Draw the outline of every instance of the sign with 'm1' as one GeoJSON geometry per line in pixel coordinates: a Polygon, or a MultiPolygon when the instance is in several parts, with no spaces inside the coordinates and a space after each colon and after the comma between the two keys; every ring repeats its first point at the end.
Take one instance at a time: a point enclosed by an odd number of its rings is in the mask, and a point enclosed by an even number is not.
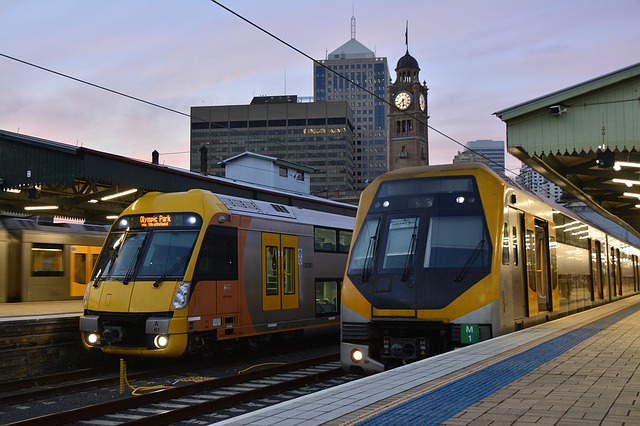
{"type": "Polygon", "coordinates": [[[477,324],[460,324],[460,339],[462,344],[471,344],[479,342],[479,328],[477,324]]]}

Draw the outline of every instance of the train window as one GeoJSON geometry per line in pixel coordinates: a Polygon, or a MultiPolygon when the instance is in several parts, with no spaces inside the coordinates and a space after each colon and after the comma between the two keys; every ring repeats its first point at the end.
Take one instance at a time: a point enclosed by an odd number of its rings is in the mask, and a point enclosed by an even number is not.
{"type": "Polygon", "coordinates": [[[507,266],[510,262],[510,244],[509,227],[507,222],[505,222],[503,227],[502,248],[502,264],[507,266]]]}
{"type": "Polygon", "coordinates": [[[86,272],[87,268],[86,263],[87,255],[84,253],[73,253],[75,261],[75,265],[73,273],[73,280],[78,283],[85,284],[87,283],[87,276],[86,272]]]}
{"type": "Polygon", "coordinates": [[[408,265],[414,254],[417,240],[417,232],[420,220],[416,217],[404,217],[400,218],[395,218],[390,220],[386,245],[384,254],[383,267],[385,269],[394,268],[392,269],[404,268],[408,265]]]}
{"type": "Polygon", "coordinates": [[[375,257],[375,250],[377,247],[377,242],[379,230],[380,218],[371,219],[371,218],[364,222],[353,248],[348,269],[349,274],[364,272],[372,267],[373,258],[375,257]]]}
{"type": "Polygon", "coordinates": [[[34,243],[31,248],[32,268],[32,276],[64,276],[63,255],[63,245],[55,244],[42,244],[34,243]]]}
{"type": "Polygon", "coordinates": [[[352,236],[352,231],[342,230],[332,228],[318,227],[314,227],[314,249],[315,251],[348,253],[352,236]]]}
{"type": "Polygon", "coordinates": [[[314,227],[314,247],[315,251],[335,251],[336,247],[336,230],[334,229],[319,227],[314,227]]]}
{"type": "Polygon", "coordinates": [[[354,231],[340,230],[338,232],[339,237],[338,238],[339,244],[338,251],[342,253],[348,253],[351,243],[353,232],[354,231]]]}
{"type": "Polygon", "coordinates": [[[291,247],[283,247],[283,256],[284,278],[284,294],[295,294],[296,290],[296,285],[295,287],[296,279],[296,266],[297,258],[295,249],[291,247]]]}
{"type": "Polygon", "coordinates": [[[424,268],[451,268],[474,267],[484,267],[490,264],[491,243],[485,232],[483,218],[479,215],[471,216],[437,216],[430,218],[424,262],[424,268]]]}
{"type": "Polygon", "coordinates": [[[138,275],[146,277],[183,277],[198,233],[197,231],[155,231],[150,234],[145,253],[138,275]]]}
{"type": "Polygon", "coordinates": [[[196,266],[194,282],[204,279],[217,280],[237,280],[238,274],[237,229],[232,227],[210,226],[207,230],[200,249],[196,266]]]}
{"type": "Polygon", "coordinates": [[[278,247],[272,246],[267,246],[265,251],[266,279],[266,295],[278,295],[278,283],[277,272],[278,268],[277,261],[277,257],[278,247]]]}
{"type": "Polygon", "coordinates": [[[339,312],[339,299],[341,280],[337,279],[317,279],[315,282],[315,296],[316,316],[324,316],[337,315],[339,312]]]}

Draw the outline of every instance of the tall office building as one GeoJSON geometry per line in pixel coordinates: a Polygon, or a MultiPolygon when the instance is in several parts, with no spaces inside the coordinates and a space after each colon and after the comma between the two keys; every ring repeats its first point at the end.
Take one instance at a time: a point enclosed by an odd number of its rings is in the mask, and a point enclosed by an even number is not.
{"type": "Polygon", "coordinates": [[[311,193],[333,191],[349,191],[354,189],[353,138],[354,130],[352,112],[347,102],[343,101],[301,103],[296,96],[277,96],[255,97],[249,105],[207,106],[191,108],[190,170],[201,172],[205,167],[208,174],[224,176],[222,161],[246,152],[264,155],[316,169],[311,175],[311,193]]]}
{"type": "Polygon", "coordinates": [[[516,178],[516,182],[540,195],[554,200],[555,201],[560,201],[563,195],[563,191],[559,186],[548,180],[530,167],[524,164],[523,164],[520,170],[520,174],[516,178]]]}
{"type": "Polygon", "coordinates": [[[488,140],[473,140],[475,141],[470,141],[465,144],[466,150],[472,151],[477,155],[484,157],[488,166],[497,173],[505,176],[505,146],[504,141],[488,140]]]}
{"type": "Polygon", "coordinates": [[[354,162],[355,174],[354,185],[356,190],[362,189],[377,176],[387,171],[387,155],[386,151],[387,129],[386,119],[388,108],[384,101],[390,78],[386,57],[376,57],[375,53],[356,40],[355,17],[351,17],[351,39],[327,55],[326,59],[314,64],[314,94],[315,102],[336,101],[347,101],[353,111],[355,129],[354,134],[354,162]]]}

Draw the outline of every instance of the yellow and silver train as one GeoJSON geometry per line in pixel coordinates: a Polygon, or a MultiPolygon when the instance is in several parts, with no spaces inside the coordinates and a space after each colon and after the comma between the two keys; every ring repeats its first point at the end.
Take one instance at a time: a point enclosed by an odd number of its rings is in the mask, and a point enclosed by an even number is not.
{"type": "Polygon", "coordinates": [[[35,302],[76,299],[82,298],[94,264],[108,231],[108,226],[71,223],[56,223],[19,217],[0,216],[0,303],[11,302],[35,302]]]}
{"type": "Polygon", "coordinates": [[[341,331],[341,363],[346,370],[369,374],[534,325],[634,294],[639,291],[639,240],[627,241],[624,232],[614,235],[595,222],[531,193],[500,177],[483,164],[470,164],[407,168],[388,173],[376,179],[361,195],[342,294],[341,331]]]}
{"type": "Polygon", "coordinates": [[[309,328],[327,328],[339,331],[339,297],[354,221],[353,217],[212,193],[196,189],[179,193],[148,193],[124,210],[112,227],[101,253],[85,295],[84,314],[80,319],[81,340],[86,348],[122,356],[176,357],[189,353],[209,353],[231,348],[241,339],[255,345],[277,333],[292,332],[298,333],[309,328]]]}

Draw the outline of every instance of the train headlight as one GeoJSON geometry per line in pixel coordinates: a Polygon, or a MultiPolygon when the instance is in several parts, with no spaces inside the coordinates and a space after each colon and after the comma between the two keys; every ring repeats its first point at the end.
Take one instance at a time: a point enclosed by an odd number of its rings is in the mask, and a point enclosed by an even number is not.
{"type": "Polygon", "coordinates": [[[159,349],[163,349],[167,347],[169,341],[169,337],[165,335],[157,335],[154,339],[154,345],[159,349]]]}
{"type": "Polygon", "coordinates": [[[91,333],[87,335],[87,342],[92,345],[95,345],[99,340],[99,336],[95,333],[91,333]]]}
{"type": "Polygon", "coordinates": [[[173,301],[173,305],[174,309],[182,309],[186,307],[188,303],[189,295],[190,288],[191,282],[182,282],[178,287],[175,294],[173,301]]]}
{"type": "Polygon", "coordinates": [[[351,353],[351,360],[355,363],[359,363],[364,357],[364,356],[361,350],[357,349],[353,349],[351,353]]]}

